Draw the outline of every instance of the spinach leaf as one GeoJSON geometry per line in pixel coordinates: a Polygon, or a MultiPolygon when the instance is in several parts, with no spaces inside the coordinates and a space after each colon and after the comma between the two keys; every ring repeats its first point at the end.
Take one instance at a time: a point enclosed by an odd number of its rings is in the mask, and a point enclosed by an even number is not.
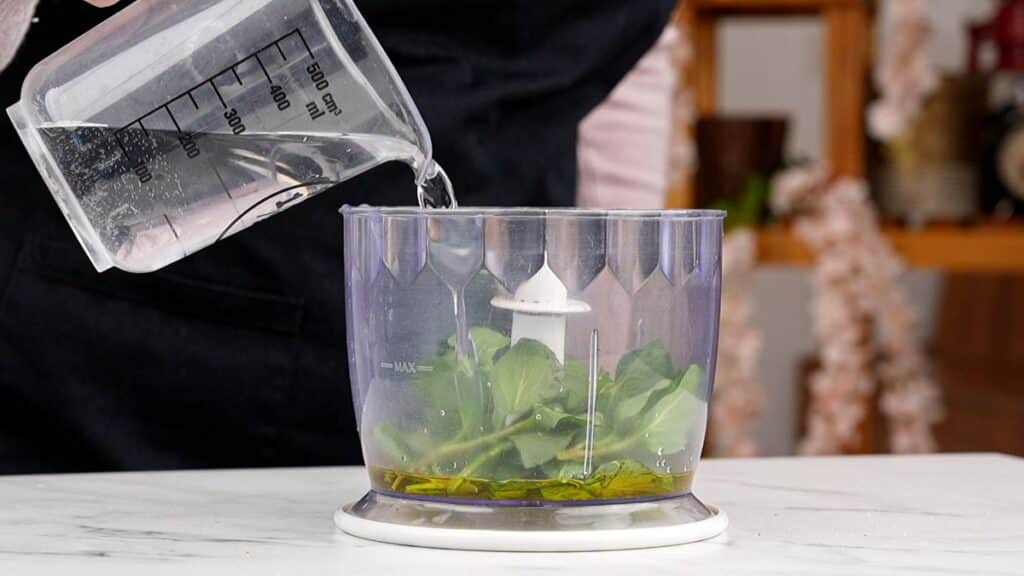
{"type": "Polygon", "coordinates": [[[505,500],[516,499],[522,499],[526,497],[533,486],[533,482],[528,480],[520,480],[515,479],[511,480],[504,480],[492,483],[490,487],[491,493],[495,499],[505,500]]]}
{"type": "Polygon", "coordinates": [[[681,451],[686,446],[687,434],[693,415],[697,413],[701,402],[691,391],[699,388],[703,377],[703,371],[694,364],[680,378],[679,384],[669,393],[656,402],[643,416],[638,431],[648,449],[659,454],[670,454],[681,451]]]}
{"type": "Polygon", "coordinates": [[[680,377],[680,387],[685,389],[696,398],[700,399],[704,381],[704,374],[700,367],[694,364],[689,367],[680,377]]]}
{"type": "Polygon", "coordinates": [[[550,395],[559,363],[553,352],[540,342],[528,339],[522,339],[509,349],[495,364],[490,377],[494,408],[493,415],[494,428],[500,428],[508,425],[529,411],[544,398],[550,395]]]}
{"type": "Polygon", "coordinates": [[[621,358],[616,369],[615,380],[618,397],[630,397],[645,392],[664,379],[674,379],[676,374],[672,361],[663,344],[659,340],[655,340],[642,347],[628,353],[621,358]]]}
{"type": "Polygon", "coordinates": [[[446,494],[449,496],[472,497],[480,494],[480,488],[476,483],[467,481],[463,478],[457,478],[459,477],[451,479],[453,480],[446,486],[446,494]]]}
{"type": "Polygon", "coordinates": [[[560,387],[562,391],[564,403],[567,410],[575,412],[586,410],[587,405],[589,382],[588,367],[581,362],[570,357],[567,357],[562,371],[560,375],[560,387]]]}
{"type": "Polygon", "coordinates": [[[657,474],[636,460],[623,459],[606,463],[601,466],[588,478],[584,484],[588,491],[595,493],[601,493],[603,497],[626,497],[638,494],[645,494],[669,492],[673,489],[671,477],[657,474]]]}
{"type": "MultiPolygon", "coordinates": [[[[540,426],[548,430],[553,430],[560,427],[564,430],[582,428],[586,426],[587,422],[586,414],[570,414],[553,405],[538,405],[534,407],[534,416],[540,426]]],[[[599,413],[595,413],[595,425],[600,426],[603,422],[603,416],[599,413]]]]}
{"type": "Polygon", "coordinates": [[[456,401],[455,395],[454,376],[456,369],[455,353],[449,350],[442,355],[423,360],[419,363],[428,369],[420,369],[416,372],[414,380],[417,388],[421,391],[430,407],[439,409],[454,406],[456,401]]]}
{"type": "Polygon", "coordinates": [[[584,488],[582,484],[576,485],[571,483],[569,484],[559,484],[547,486],[543,486],[539,489],[544,500],[553,501],[578,501],[589,500],[593,498],[593,494],[584,488]]]}
{"type": "Polygon", "coordinates": [[[374,427],[374,437],[378,447],[396,462],[407,462],[412,456],[403,439],[403,435],[398,429],[388,422],[384,422],[374,427]]]}
{"type": "Polygon", "coordinates": [[[437,447],[437,442],[430,433],[422,430],[416,430],[412,432],[402,433],[402,439],[405,445],[408,449],[411,457],[418,458],[437,447]]]}
{"type": "Polygon", "coordinates": [[[632,422],[637,416],[641,414],[648,405],[655,403],[663,396],[671,391],[676,382],[668,379],[662,379],[648,390],[630,397],[624,398],[617,403],[614,410],[614,420],[617,426],[626,426],[632,422]]]}
{"type": "Polygon", "coordinates": [[[562,464],[559,469],[552,477],[562,480],[577,479],[584,477],[583,471],[584,472],[583,464],[579,462],[567,462],[562,464]]]}
{"type": "Polygon", "coordinates": [[[428,403],[427,418],[434,438],[449,438],[479,430],[484,418],[485,399],[480,374],[471,366],[460,366],[453,351],[448,351],[442,355],[424,362],[431,370],[417,372],[415,382],[428,403]]]}
{"type": "Polygon", "coordinates": [[[407,485],[402,488],[403,492],[410,494],[426,496],[444,496],[448,494],[448,484],[443,478],[434,478],[430,479],[426,479],[418,483],[407,485]]]}
{"type": "Polygon", "coordinates": [[[477,477],[500,481],[511,480],[521,480],[529,476],[529,471],[525,469],[517,458],[506,456],[505,457],[493,459],[478,469],[473,475],[477,477]]]}
{"type": "Polygon", "coordinates": [[[558,433],[554,432],[529,432],[511,436],[510,438],[517,450],[524,468],[534,468],[554,459],[557,453],[568,446],[574,436],[573,432],[558,433]]]}
{"type": "Polygon", "coordinates": [[[588,483],[598,485],[604,485],[617,476],[622,475],[637,475],[651,472],[651,470],[641,463],[637,461],[629,459],[624,459],[607,462],[598,467],[592,474],[588,483]]]}
{"type": "MultiPolygon", "coordinates": [[[[477,326],[470,329],[469,334],[474,346],[477,360],[479,367],[485,371],[489,372],[493,366],[494,357],[501,350],[509,346],[510,340],[508,337],[501,333],[484,326],[477,326]]],[[[455,336],[453,335],[447,339],[448,348],[454,349],[455,345],[455,336]]]]}
{"type": "Polygon", "coordinates": [[[436,443],[429,433],[419,430],[412,432],[403,432],[390,423],[384,422],[377,425],[373,431],[373,437],[377,446],[397,463],[406,463],[411,462],[433,449],[436,443]]]}
{"type": "MultiPolygon", "coordinates": [[[[575,413],[586,411],[587,407],[589,388],[589,369],[584,363],[568,356],[565,362],[563,370],[560,376],[560,394],[567,411],[575,413]]],[[[600,369],[598,375],[597,389],[599,393],[614,382],[611,376],[607,371],[600,369]]]]}

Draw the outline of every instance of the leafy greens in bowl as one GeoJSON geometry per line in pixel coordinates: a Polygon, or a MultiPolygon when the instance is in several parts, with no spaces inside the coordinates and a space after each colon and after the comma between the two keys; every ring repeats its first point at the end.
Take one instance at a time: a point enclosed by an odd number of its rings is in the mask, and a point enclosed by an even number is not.
{"type": "Polygon", "coordinates": [[[399,495],[492,501],[541,502],[579,502],[660,497],[688,492],[703,439],[707,411],[705,374],[700,366],[676,367],[661,341],[655,340],[622,356],[613,374],[601,369],[593,376],[583,362],[570,357],[563,363],[541,342],[524,338],[512,344],[507,336],[484,326],[469,331],[475,354],[459,355],[453,339],[449,339],[436,356],[421,360],[414,382],[424,418],[414,427],[391,421],[379,422],[367,438],[375,452],[385,456],[382,463],[369,462],[373,489],[399,495]]]}

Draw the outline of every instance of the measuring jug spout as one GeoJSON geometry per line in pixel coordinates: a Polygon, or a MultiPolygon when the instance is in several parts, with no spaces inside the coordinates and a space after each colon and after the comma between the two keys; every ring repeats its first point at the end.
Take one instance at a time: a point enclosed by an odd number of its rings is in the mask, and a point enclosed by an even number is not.
{"type": "Polygon", "coordinates": [[[351,0],[197,0],[187,3],[139,0],[38,64],[26,78],[20,101],[7,111],[45,182],[97,270],[115,267],[135,273],[159,269],[385,161],[402,160],[435,177],[429,134],[404,85],[351,0]]]}

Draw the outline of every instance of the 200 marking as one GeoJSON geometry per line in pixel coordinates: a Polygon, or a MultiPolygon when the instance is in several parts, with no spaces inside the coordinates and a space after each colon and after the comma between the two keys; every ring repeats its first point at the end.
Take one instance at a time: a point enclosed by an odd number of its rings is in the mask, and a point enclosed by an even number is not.
{"type": "Polygon", "coordinates": [[[315,86],[320,90],[326,89],[329,84],[315,60],[314,54],[299,27],[291,31],[222,70],[208,77],[202,82],[181,93],[136,119],[115,132],[115,140],[125,159],[133,163],[133,170],[142,185],[152,181],[154,177],[144,159],[132,157],[121,138],[121,133],[136,124],[145,133],[144,120],[154,113],[165,111],[177,129],[179,143],[187,159],[197,159],[202,153],[198,143],[200,136],[183,132],[170,106],[175,101],[188,97],[195,108],[200,108],[192,92],[208,83],[225,109],[223,117],[232,134],[241,135],[247,131],[242,112],[232,107],[228,106],[215,80],[223,74],[231,71],[240,86],[242,82],[236,67],[253,58],[260,67],[270,84],[270,97],[278,110],[283,112],[291,107],[291,101],[284,87],[273,82],[271,76],[260,57],[260,53],[275,47],[285,61],[289,60],[280,43],[289,37],[296,36],[314,63],[313,69],[306,69],[312,75],[315,86]]]}
{"type": "Polygon", "coordinates": [[[185,134],[179,137],[179,140],[186,155],[190,159],[197,158],[201,153],[199,148],[193,136],[189,134],[185,134]]]}

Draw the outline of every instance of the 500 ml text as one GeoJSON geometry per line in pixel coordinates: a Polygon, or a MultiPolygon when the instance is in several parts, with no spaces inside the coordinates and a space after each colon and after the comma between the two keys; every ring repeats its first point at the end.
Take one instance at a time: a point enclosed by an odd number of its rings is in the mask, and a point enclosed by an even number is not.
{"type": "Polygon", "coordinates": [[[318,102],[314,101],[306,104],[306,108],[311,120],[316,120],[330,113],[335,116],[341,116],[342,110],[335,99],[332,93],[328,92],[330,84],[321,68],[320,64],[315,61],[305,69],[315,87],[321,93],[321,98],[324,108],[321,108],[318,102]]]}

